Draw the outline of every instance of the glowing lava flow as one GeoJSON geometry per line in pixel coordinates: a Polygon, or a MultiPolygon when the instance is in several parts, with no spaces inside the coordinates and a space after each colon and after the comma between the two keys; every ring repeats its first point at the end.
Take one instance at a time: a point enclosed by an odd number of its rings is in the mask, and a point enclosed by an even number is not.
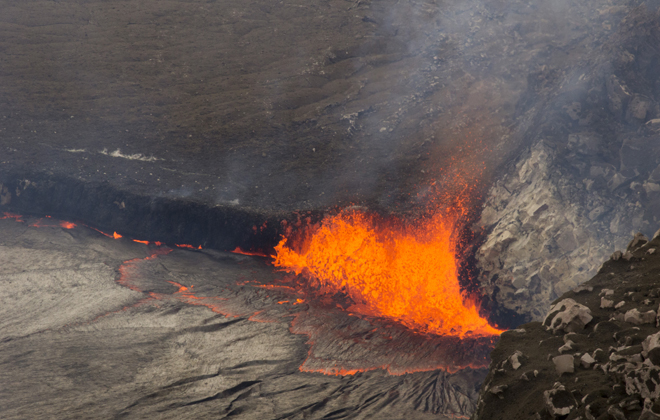
{"type": "MultiPolygon", "coordinates": [[[[55,222],[58,224],[51,224],[45,223],[43,217],[32,224],[29,226],[41,228],[42,227],[61,227],[65,229],[72,229],[76,227],[76,224],[66,221],[59,221],[55,222]]],[[[46,216],[47,220],[52,218],[50,216],[46,216]]]]}
{"type": "Polygon", "coordinates": [[[474,304],[463,298],[458,280],[453,235],[453,219],[437,215],[415,227],[386,227],[375,225],[373,218],[357,211],[343,213],[323,220],[322,225],[312,233],[297,248],[288,247],[286,237],[276,247],[275,266],[282,267],[285,271],[303,275],[309,282],[309,286],[323,294],[343,293],[356,302],[346,310],[359,314],[392,318],[413,329],[428,333],[456,337],[498,335],[502,332],[492,327],[479,314],[474,304]]]}
{"type": "Polygon", "coordinates": [[[266,255],[265,253],[256,251],[245,251],[239,247],[237,247],[233,250],[229,252],[231,252],[237,254],[252,256],[256,256],[263,257],[272,258],[272,256],[270,255],[266,255]]]}
{"type": "Polygon", "coordinates": [[[12,219],[17,222],[23,222],[25,221],[21,218],[24,216],[5,212],[4,212],[2,217],[0,217],[0,220],[7,219],[12,219]]]}

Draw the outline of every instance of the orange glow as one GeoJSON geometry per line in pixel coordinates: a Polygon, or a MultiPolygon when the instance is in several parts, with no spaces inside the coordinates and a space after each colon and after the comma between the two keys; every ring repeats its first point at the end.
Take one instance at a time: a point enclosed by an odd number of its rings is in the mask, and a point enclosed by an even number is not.
{"type": "Polygon", "coordinates": [[[293,305],[297,305],[305,302],[304,301],[303,299],[295,299],[297,300],[292,302],[288,300],[280,301],[276,302],[279,304],[291,303],[293,305]]]}
{"type": "Polygon", "coordinates": [[[141,243],[147,245],[149,245],[149,241],[145,241],[134,239],[132,240],[137,243],[141,243]]]}
{"type": "Polygon", "coordinates": [[[355,210],[327,218],[299,244],[290,247],[285,237],[275,248],[277,254],[273,265],[306,278],[311,289],[330,295],[344,293],[355,303],[346,309],[357,314],[392,318],[413,329],[426,333],[460,337],[497,335],[502,332],[492,327],[479,315],[474,303],[463,297],[458,280],[455,254],[456,244],[453,235],[455,222],[451,217],[438,214],[411,227],[377,225],[372,217],[355,210]]]}
{"type": "Polygon", "coordinates": [[[202,246],[201,245],[196,248],[194,246],[187,244],[175,244],[176,246],[180,248],[197,249],[201,250],[202,248],[202,246]]]}
{"type": "MultiPolygon", "coordinates": [[[[45,224],[43,218],[41,218],[36,221],[29,226],[33,227],[41,228],[46,227],[61,227],[67,229],[72,229],[76,227],[76,224],[70,222],[62,221],[56,223],[58,224],[51,224],[47,222],[45,224]]],[[[51,217],[49,216],[45,216],[46,218],[51,219],[51,217]]]]}
{"type": "Polygon", "coordinates": [[[272,257],[261,252],[255,251],[256,252],[246,251],[242,250],[240,247],[236,247],[234,250],[230,251],[230,252],[238,254],[253,256],[268,257],[272,257]]]}
{"type": "Polygon", "coordinates": [[[107,237],[115,239],[118,239],[122,238],[122,235],[118,234],[117,232],[113,232],[113,234],[111,235],[104,232],[98,229],[94,228],[90,226],[86,226],[98,232],[107,237]]]}
{"type": "Polygon", "coordinates": [[[20,215],[4,212],[2,217],[0,217],[0,220],[7,219],[13,219],[17,222],[23,222],[22,216],[20,215]]]}

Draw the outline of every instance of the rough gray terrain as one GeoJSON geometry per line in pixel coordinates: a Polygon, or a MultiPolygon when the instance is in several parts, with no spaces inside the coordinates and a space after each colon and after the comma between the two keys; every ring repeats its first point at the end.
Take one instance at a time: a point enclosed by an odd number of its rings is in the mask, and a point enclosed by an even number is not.
{"type": "Polygon", "coordinates": [[[497,52],[520,16],[497,5],[485,7],[479,2],[313,1],[279,3],[226,1],[178,1],[4,2],[1,21],[3,60],[0,70],[4,102],[0,105],[2,151],[1,173],[30,169],[64,174],[87,183],[101,181],[131,192],[196,200],[212,205],[298,210],[360,202],[392,208],[408,201],[430,172],[447,171],[455,151],[470,147],[462,160],[480,162],[489,155],[496,164],[516,145],[514,141],[502,141],[499,134],[508,134],[515,105],[524,89],[526,66],[513,72],[497,52]]]}
{"type": "MultiPolygon", "coordinates": [[[[264,288],[280,277],[262,258],[226,253],[149,246],[126,239],[114,240],[83,226],[63,230],[54,219],[24,219],[21,223],[9,218],[0,220],[0,313],[0,411],[3,419],[76,418],[220,418],[271,419],[326,418],[442,419],[470,415],[486,369],[464,369],[452,374],[464,362],[451,350],[456,346],[423,337],[413,338],[402,327],[351,317],[342,311],[319,307],[311,300],[301,305],[279,303],[293,298],[288,288],[264,288]],[[394,376],[380,369],[339,377],[305,370],[351,367],[351,363],[374,370],[373,363],[390,364],[393,370],[420,369],[427,371],[394,376]],[[372,330],[386,331],[391,342],[369,347],[369,341],[386,341],[372,330]]],[[[491,347],[489,342],[483,346],[486,355],[491,347]]]]}

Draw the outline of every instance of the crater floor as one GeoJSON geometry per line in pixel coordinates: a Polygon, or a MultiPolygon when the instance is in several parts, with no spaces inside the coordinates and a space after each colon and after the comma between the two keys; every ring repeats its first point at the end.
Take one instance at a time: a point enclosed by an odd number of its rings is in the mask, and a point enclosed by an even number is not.
{"type": "Polygon", "coordinates": [[[402,328],[376,320],[364,320],[326,309],[311,301],[293,305],[292,292],[284,286],[276,287],[281,276],[263,258],[222,252],[150,246],[124,238],[115,240],[82,225],[68,230],[53,219],[22,218],[20,222],[7,218],[0,221],[0,344],[0,409],[5,419],[42,418],[199,418],[230,415],[244,419],[309,418],[392,418],[429,419],[466,417],[473,411],[477,390],[485,375],[485,369],[462,368],[458,354],[437,353],[443,342],[422,337],[412,338],[402,328]],[[347,365],[368,355],[377,361],[406,367],[427,362],[426,372],[392,375],[381,368],[339,377],[305,370],[347,365]],[[375,353],[368,340],[380,341],[378,334],[366,336],[375,326],[392,337],[395,344],[375,353]],[[427,366],[443,358],[453,372],[427,366]],[[327,334],[312,333],[319,323],[329,325],[327,334]]]}

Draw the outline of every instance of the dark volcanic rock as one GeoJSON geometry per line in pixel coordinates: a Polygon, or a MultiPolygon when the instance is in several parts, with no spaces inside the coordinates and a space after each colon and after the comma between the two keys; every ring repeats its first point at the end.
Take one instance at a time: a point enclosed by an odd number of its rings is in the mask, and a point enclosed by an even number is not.
{"type": "MultiPolygon", "coordinates": [[[[589,309],[593,317],[583,330],[568,334],[537,322],[522,325],[520,329],[504,333],[492,354],[491,370],[486,379],[474,419],[583,418],[635,419],[654,418],[654,406],[659,403],[660,389],[659,340],[657,276],[660,265],[660,258],[647,251],[660,247],[660,237],[635,248],[629,261],[622,259],[606,261],[595,277],[584,284],[594,288],[589,292],[568,292],[556,301],[555,307],[561,306],[563,302],[573,300],[589,309]],[[524,368],[538,370],[538,376],[521,378],[519,372],[510,368],[506,361],[513,350],[522,352],[529,357],[524,368]],[[502,399],[493,398],[487,391],[495,387],[507,387],[502,399]],[[603,295],[620,304],[615,307],[601,307],[600,302],[603,295]],[[561,355],[561,346],[570,340],[575,346],[566,354],[561,355]],[[647,314],[650,322],[639,322],[647,314]]],[[[556,310],[547,316],[555,317],[556,310]]]]}
{"type": "Polygon", "coordinates": [[[387,212],[409,212],[427,199],[427,186],[435,182],[441,192],[450,193],[468,182],[476,192],[489,190],[476,229],[484,243],[475,244],[481,294],[499,310],[539,321],[548,302],[593,276],[601,260],[634,231],[651,232],[657,223],[652,208],[660,198],[658,134],[660,83],[657,74],[657,2],[619,0],[606,4],[594,1],[512,2],[450,1],[337,1],[277,4],[226,0],[217,2],[5,2],[0,23],[4,61],[0,67],[0,208],[7,210],[75,217],[101,228],[148,237],[150,223],[161,235],[169,222],[156,220],[174,216],[170,237],[227,249],[249,240],[268,248],[278,236],[279,222],[293,211],[362,204],[387,212]],[[234,220],[234,227],[209,231],[208,226],[217,220],[234,220]],[[245,233],[267,221],[267,232],[247,240],[245,233]],[[148,222],[133,226],[124,216],[134,211],[134,221],[146,217],[148,222]]]}

